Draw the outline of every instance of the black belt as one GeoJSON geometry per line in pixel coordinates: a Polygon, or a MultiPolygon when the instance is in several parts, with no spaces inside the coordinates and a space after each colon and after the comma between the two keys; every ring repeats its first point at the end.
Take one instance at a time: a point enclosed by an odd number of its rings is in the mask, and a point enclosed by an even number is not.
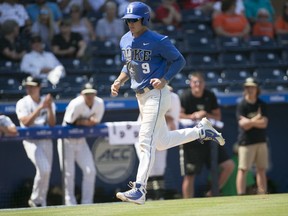
{"type": "Polygon", "coordinates": [[[153,86],[149,86],[147,87],[146,87],[142,89],[136,89],[135,92],[137,94],[142,94],[146,93],[151,90],[154,89],[153,86]]]}

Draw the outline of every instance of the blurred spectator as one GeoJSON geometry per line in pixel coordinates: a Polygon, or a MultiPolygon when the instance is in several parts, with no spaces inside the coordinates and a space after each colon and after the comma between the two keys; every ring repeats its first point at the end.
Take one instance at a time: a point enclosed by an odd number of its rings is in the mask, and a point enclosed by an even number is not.
{"type": "Polygon", "coordinates": [[[89,0],[59,0],[57,1],[60,8],[63,13],[64,16],[69,14],[71,10],[72,5],[77,5],[81,8],[79,9],[85,13],[91,10],[91,6],[89,2],[89,0]]]}
{"type": "Polygon", "coordinates": [[[40,36],[33,36],[31,39],[31,52],[25,54],[22,60],[20,67],[22,72],[28,73],[32,76],[34,77],[48,79],[51,83],[55,85],[58,83],[59,79],[65,75],[65,71],[63,66],[58,60],[52,52],[44,51],[43,44],[40,36]]]}
{"type": "Polygon", "coordinates": [[[28,30],[31,25],[31,21],[30,20],[27,12],[24,6],[23,5],[18,3],[18,0],[4,0],[3,3],[0,4],[0,23],[2,24],[4,21],[9,20],[15,20],[18,24],[21,30],[27,29],[27,32],[28,30]]]}
{"type": "Polygon", "coordinates": [[[162,3],[156,8],[155,13],[156,15],[155,20],[156,22],[160,22],[166,25],[172,25],[176,27],[178,27],[180,24],[182,20],[182,16],[181,13],[180,8],[176,0],[162,0],[162,3]]]}
{"type": "MultiPolygon", "coordinates": [[[[45,95],[41,96],[40,92],[41,88],[41,80],[28,76],[25,81],[24,84],[26,88],[27,95],[25,96],[16,103],[16,113],[22,128],[36,127],[43,126],[55,126],[56,122],[56,117],[55,113],[56,107],[52,97],[50,94],[45,95]]],[[[36,170],[36,174],[35,174],[32,192],[28,203],[30,207],[42,207],[47,205],[47,192],[48,192],[50,176],[52,167],[53,149],[53,144],[51,139],[24,139],[23,142],[24,148],[28,157],[34,165],[36,170]]]]}
{"type": "Polygon", "coordinates": [[[222,1],[221,10],[222,12],[219,13],[214,16],[212,21],[213,23],[213,27],[215,32],[218,36],[239,37],[247,37],[250,31],[250,25],[248,21],[244,15],[242,14],[236,14],[235,10],[236,4],[236,0],[224,0],[222,1]]]}
{"type": "Polygon", "coordinates": [[[94,41],[96,38],[95,32],[91,22],[87,18],[83,16],[83,14],[82,10],[80,6],[76,4],[72,5],[71,5],[70,9],[71,25],[71,31],[73,32],[77,32],[81,34],[84,40],[87,44],[91,41],[94,41]]]}
{"type": "Polygon", "coordinates": [[[283,6],[282,14],[278,17],[277,18],[275,24],[275,29],[277,34],[287,34],[288,32],[288,1],[286,1],[283,6]]]}
{"type": "Polygon", "coordinates": [[[22,58],[26,52],[24,44],[21,43],[21,40],[19,40],[19,27],[16,21],[12,20],[7,20],[2,24],[1,28],[0,47],[0,59],[3,60],[7,60],[15,62],[19,62],[22,58]]]}
{"type": "Polygon", "coordinates": [[[32,22],[35,22],[37,19],[40,13],[40,10],[44,7],[48,7],[51,11],[53,15],[54,21],[59,22],[62,18],[62,13],[57,3],[44,0],[35,0],[35,3],[29,4],[27,5],[26,9],[32,22]]]}
{"type": "Polygon", "coordinates": [[[17,129],[15,125],[9,117],[5,115],[0,113],[0,137],[4,135],[5,136],[16,136],[18,134],[17,129]]]}
{"type": "MultiPolygon", "coordinates": [[[[245,10],[243,2],[243,0],[236,0],[236,4],[235,13],[238,14],[245,14],[245,10]]],[[[222,2],[223,1],[218,1],[214,3],[213,7],[213,11],[214,15],[220,12],[221,12],[222,2]]]]}
{"type": "Polygon", "coordinates": [[[98,39],[104,41],[108,40],[112,42],[116,45],[118,45],[120,40],[120,39],[124,33],[124,23],[122,19],[117,18],[117,7],[116,3],[112,1],[108,1],[105,5],[105,13],[104,17],[99,20],[96,26],[96,35],[98,39]]]}
{"type": "Polygon", "coordinates": [[[270,0],[243,0],[244,5],[245,9],[245,15],[249,22],[253,24],[256,20],[258,12],[259,9],[264,8],[269,12],[270,21],[273,21],[274,19],[274,9],[272,5],[270,0]]]}
{"type": "Polygon", "coordinates": [[[106,2],[110,0],[88,0],[93,12],[96,13],[103,13],[103,7],[104,7],[106,2]]]}
{"type": "Polygon", "coordinates": [[[51,42],[54,36],[54,35],[59,33],[59,28],[56,22],[54,21],[53,16],[49,8],[47,8],[43,7],[40,11],[37,21],[34,22],[31,29],[31,33],[35,35],[39,35],[41,37],[42,41],[45,45],[45,49],[47,50],[51,50],[51,42]]]}
{"type": "Polygon", "coordinates": [[[180,5],[181,9],[186,10],[195,9],[200,10],[207,14],[210,14],[213,10],[213,5],[216,4],[214,3],[219,1],[217,0],[196,0],[198,1],[192,0],[180,0],[182,1],[178,1],[180,5]]]}
{"type": "Polygon", "coordinates": [[[256,19],[252,29],[252,35],[255,36],[267,36],[271,38],[274,38],[274,26],[272,22],[270,20],[269,14],[267,10],[263,8],[262,8],[258,10],[257,18],[256,19]]]}
{"type": "Polygon", "coordinates": [[[54,36],[54,37],[52,41],[52,50],[55,55],[59,58],[83,58],[85,54],[87,46],[86,42],[82,38],[81,34],[74,32],[71,31],[71,21],[67,19],[60,21],[60,33],[54,36]]]}
{"type": "Polygon", "coordinates": [[[268,156],[267,129],[268,124],[267,111],[267,107],[266,103],[262,101],[259,97],[260,93],[260,89],[257,81],[250,77],[246,79],[244,85],[243,98],[238,104],[236,108],[236,115],[239,127],[238,143],[239,145],[238,153],[239,157],[239,161],[236,185],[237,185],[237,191],[238,195],[242,195],[246,194],[246,179],[247,173],[255,164],[256,170],[256,179],[258,191],[259,194],[263,194],[267,193],[267,180],[266,171],[268,167],[268,156]]]}

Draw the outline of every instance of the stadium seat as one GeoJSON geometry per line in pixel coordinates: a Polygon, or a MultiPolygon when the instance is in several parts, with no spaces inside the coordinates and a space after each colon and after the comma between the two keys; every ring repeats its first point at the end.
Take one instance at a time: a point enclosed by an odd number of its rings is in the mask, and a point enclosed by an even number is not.
{"type": "Polygon", "coordinates": [[[277,83],[265,82],[263,83],[262,83],[260,87],[263,92],[272,92],[276,93],[281,92],[288,92],[288,82],[284,83],[277,83]]]}
{"type": "Polygon", "coordinates": [[[213,36],[206,35],[192,34],[185,34],[184,39],[184,40],[186,43],[186,47],[192,54],[192,52],[203,53],[214,53],[218,52],[217,45],[215,40],[213,36]]]}
{"type": "Polygon", "coordinates": [[[62,89],[58,94],[58,98],[61,99],[70,99],[74,97],[79,94],[84,84],[88,82],[88,77],[84,75],[69,75],[60,79],[60,81],[58,85],[61,86],[61,90],[62,89]]]}
{"type": "Polygon", "coordinates": [[[203,73],[206,84],[207,85],[215,85],[213,86],[218,85],[218,86],[222,85],[222,77],[221,79],[220,74],[218,70],[204,70],[203,73]]]}
{"type": "Polygon", "coordinates": [[[211,22],[211,17],[210,15],[206,15],[202,10],[198,9],[192,9],[184,10],[186,9],[182,10],[181,9],[182,20],[183,23],[188,22],[186,23],[197,22],[204,22],[208,23],[211,22]]]}
{"type": "Polygon", "coordinates": [[[188,87],[189,85],[189,81],[188,77],[184,74],[183,73],[179,73],[171,80],[170,85],[175,89],[184,89],[188,87]]]}
{"type": "Polygon", "coordinates": [[[245,79],[252,76],[252,71],[248,69],[244,69],[237,68],[233,69],[226,69],[221,72],[221,78],[223,79],[223,83],[231,84],[232,83],[244,83],[245,79]]]}
{"type": "Polygon", "coordinates": [[[42,79],[41,88],[41,94],[48,94],[48,93],[52,95],[55,98],[57,98],[58,94],[63,91],[62,86],[61,88],[61,84],[54,85],[50,83],[47,79],[42,79]]]}
{"type": "Polygon", "coordinates": [[[232,83],[228,85],[225,88],[224,92],[227,94],[241,94],[243,91],[243,84],[241,83],[232,83]]]}
{"type": "Polygon", "coordinates": [[[278,45],[282,47],[283,48],[288,48],[288,34],[279,34],[278,33],[277,38],[278,45]]]}
{"type": "Polygon", "coordinates": [[[91,41],[88,45],[88,52],[90,52],[92,56],[96,57],[101,56],[114,56],[120,53],[122,53],[121,52],[120,48],[110,41],[109,40],[105,41],[101,41],[97,40],[95,41],[91,41]]]}
{"type": "Polygon", "coordinates": [[[277,41],[267,36],[250,36],[248,40],[248,44],[252,49],[265,50],[275,50],[279,49],[278,44],[277,46],[277,41]]]}
{"type": "Polygon", "coordinates": [[[218,36],[216,39],[218,47],[223,51],[236,51],[234,52],[241,51],[250,50],[249,46],[247,46],[246,42],[242,39],[244,38],[236,37],[232,37],[218,36]]]}
{"type": "Polygon", "coordinates": [[[20,73],[20,66],[19,62],[15,62],[3,60],[0,60],[0,72],[1,76],[3,74],[9,74],[20,73]]]}
{"type": "Polygon", "coordinates": [[[20,99],[24,94],[25,96],[25,91],[22,86],[20,82],[16,79],[11,77],[10,78],[4,77],[6,78],[2,77],[0,79],[0,97],[2,101],[7,101],[11,100],[20,99]]]}
{"type": "Polygon", "coordinates": [[[207,70],[212,69],[220,67],[219,66],[217,58],[217,54],[199,53],[194,53],[187,55],[186,59],[187,63],[187,66],[189,71],[196,70],[207,70]]]}
{"type": "MultiPolygon", "coordinates": [[[[97,95],[104,97],[110,96],[111,92],[111,88],[110,90],[111,85],[117,77],[119,73],[114,71],[114,73],[108,73],[102,72],[94,75],[90,77],[89,81],[94,83],[95,86],[98,92],[97,95]]],[[[119,96],[124,96],[122,95],[128,88],[129,90],[129,82],[130,81],[126,82],[124,86],[121,86],[121,92],[119,92],[119,96]]]]}
{"type": "Polygon", "coordinates": [[[118,74],[122,68],[123,65],[121,61],[121,56],[119,55],[116,55],[108,57],[98,56],[93,59],[93,69],[96,69],[99,75],[100,72],[101,73],[118,74]]]}
{"type": "Polygon", "coordinates": [[[287,75],[286,75],[284,70],[282,69],[271,67],[267,67],[263,68],[258,68],[253,72],[253,76],[262,83],[263,81],[263,83],[267,82],[272,83],[286,83],[288,82],[287,75]]]}
{"type": "Polygon", "coordinates": [[[226,85],[220,84],[222,85],[216,84],[206,83],[206,88],[212,91],[216,94],[221,94],[225,93],[225,88],[228,86],[226,85]]]}
{"type": "Polygon", "coordinates": [[[249,60],[249,52],[244,51],[246,52],[234,51],[236,52],[226,52],[220,53],[218,57],[219,59],[219,63],[225,68],[244,68],[251,67],[251,64],[249,60]]]}
{"type": "Polygon", "coordinates": [[[163,25],[162,23],[160,24],[157,23],[152,26],[152,29],[158,33],[160,33],[160,34],[168,36],[169,38],[173,38],[177,40],[181,40],[183,38],[183,34],[181,33],[181,29],[179,28],[174,27],[176,26],[170,25],[163,25]]]}
{"type": "Polygon", "coordinates": [[[91,63],[88,62],[80,59],[70,58],[61,58],[63,59],[59,59],[59,60],[63,65],[65,69],[67,75],[72,74],[85,75],[89,76],[91,73],[95,73],[95,69],[92,70],[91,63]]]}
{"type": "Polygon", "coordinates": [[[209,36],[213,36],[213,29],[212,29],[210,24],[198,22],[194,23],[192,22],[190,23],[183,23],[182,28],[183,34],[187,34],[191,35],[191,37],[195,36],[197,37],[199,35],[203,36],[207,35],[209,36]]]}
{"type": "Polygon", "coordinates": [[[281,52],[277,51],[267,50],[259,50],[255,51],[252,51],[251,54],[251,62],[258,67],[276,67],[276,68],[282,65],[283,65],[282,56],[281,57],[281,52]]]}

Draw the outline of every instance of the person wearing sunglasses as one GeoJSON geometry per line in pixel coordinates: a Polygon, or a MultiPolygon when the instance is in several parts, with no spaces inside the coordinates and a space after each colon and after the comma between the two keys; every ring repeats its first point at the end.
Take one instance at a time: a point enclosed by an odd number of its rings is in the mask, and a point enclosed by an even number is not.
{"type": "Polygon", "coordinates": [[[132,2],[127,6],[126,13],[122,18],[128,26],[129,30],[121,39],[120,44],[124,65],[120,74],[111,86],[111,96],[117,96],[120,88],[127,80],[131,79],[131,87],[135,92],[139,107],[141,119],[141,124],[139,134],[139,139],[140,157],[136,180],[137,181],[128,183],[131,189],[125,192],[117,192],[116,197],[123,201],[131,202],[137,204],[144,204],[146,199],[146,193],[147,181],[155,160],[155,151],[168,149],[179,145],[188,142],[198,139],[207,140],[205,139],[213,140],[221,145],[226,144],[221,134],[214,129],[206,118],[202,119],[198,125],[192,128],[169,131],[165,118],[165,115],[171,104],[171,98],[169,89],[167,84],[177,73],[181,71],[186,62],[182,55],[171,42],[167,36],[161,35],[149,29],[148,27],[150,16],[150,11],[148,6],[141,2],[132,2]]]}

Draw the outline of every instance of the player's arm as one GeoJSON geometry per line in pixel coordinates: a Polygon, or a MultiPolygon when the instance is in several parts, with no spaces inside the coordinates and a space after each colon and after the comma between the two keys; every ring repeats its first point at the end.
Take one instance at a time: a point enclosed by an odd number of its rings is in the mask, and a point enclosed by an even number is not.
{"type": "Polygon", "coordinates": [[[84,126],[88,127],[96,125],[98,123],[95,118],[89,118],[85,119],[81,118],[83,119],[77,119],[74,124],[74,125],[79,126],[84,126]]]}
{"type": "Polygon", "coordinates": [[[25,125],[27,127],[31,126],[34,122],[37,117],[39,116],[40,112],[42,109],[42,105],[39,105],[32,113],[26,116],[24,116],[19,118],[19,122],[20,120],[24,126],[25,125]]]}
{"type": "Polygon", "coordinates": [[[166,36],[162,38],[158,47],[160,49],[159,51],[162,57],[168,62],[170,66],[169,66],[168,70],[160,80],[160,84],[159,82],[152,81],[152,84],[154,88],[158,88],[159,89],[169,83],[172,78],[179,72],[182,70],[186,63],[186,61],[184,57],[183,56],[171,42],[167,36],[166,36]]]}
{"type": "Polygon", "coordinates": [[[257,128],[262,129],[267,128],[268,124],[268,118],[264,116],[257,115],[250,119],[243,116],[240,116],[238,123],[239,123],[239,126],[245,130],[248,130],[252,128],[257,128]]]}
{"type": "Polygon", "coordinates": [[[7,117],[7,119],[6,117],[7,121],[6,124],[2,125],[0,125],[0,135],[3,134],[9,136],[16,136],[18,133],[17,129],[15,125],[11,120],[11,119],[7,117]]]}
{"type": "Polygon", "coordinates": [[[42,109],[46,109],[47,107],[48,113],[48,125],[50,126],[54,126],[56,123],[55,115],[52,106],[52,96],[49,94],[48,94],[43,102],[30,114],[26,116],[24,116],[18,119],[23,123],[21,124],[23,124],[27,127],[32,125],[37,117],[38,117],[42,109]]]}
{"type": "Polygon", "coordinates": [[[116,80],[115,80],[111,86],[111,95],[113,96],[117,96],[120,88],[122,84],[123,85],[128,79],[129,81],[129,77],[127,73],[123,72],[122,71],[116,80]]]}
{"type": "Polygon", "coordinates": [[[10,136],[16,136],[18,132],[17,133],[17,128],[14,126],[7,126],[9,127],[4,126],[0,126],[0,134],[4,134],[10,136]]]}

